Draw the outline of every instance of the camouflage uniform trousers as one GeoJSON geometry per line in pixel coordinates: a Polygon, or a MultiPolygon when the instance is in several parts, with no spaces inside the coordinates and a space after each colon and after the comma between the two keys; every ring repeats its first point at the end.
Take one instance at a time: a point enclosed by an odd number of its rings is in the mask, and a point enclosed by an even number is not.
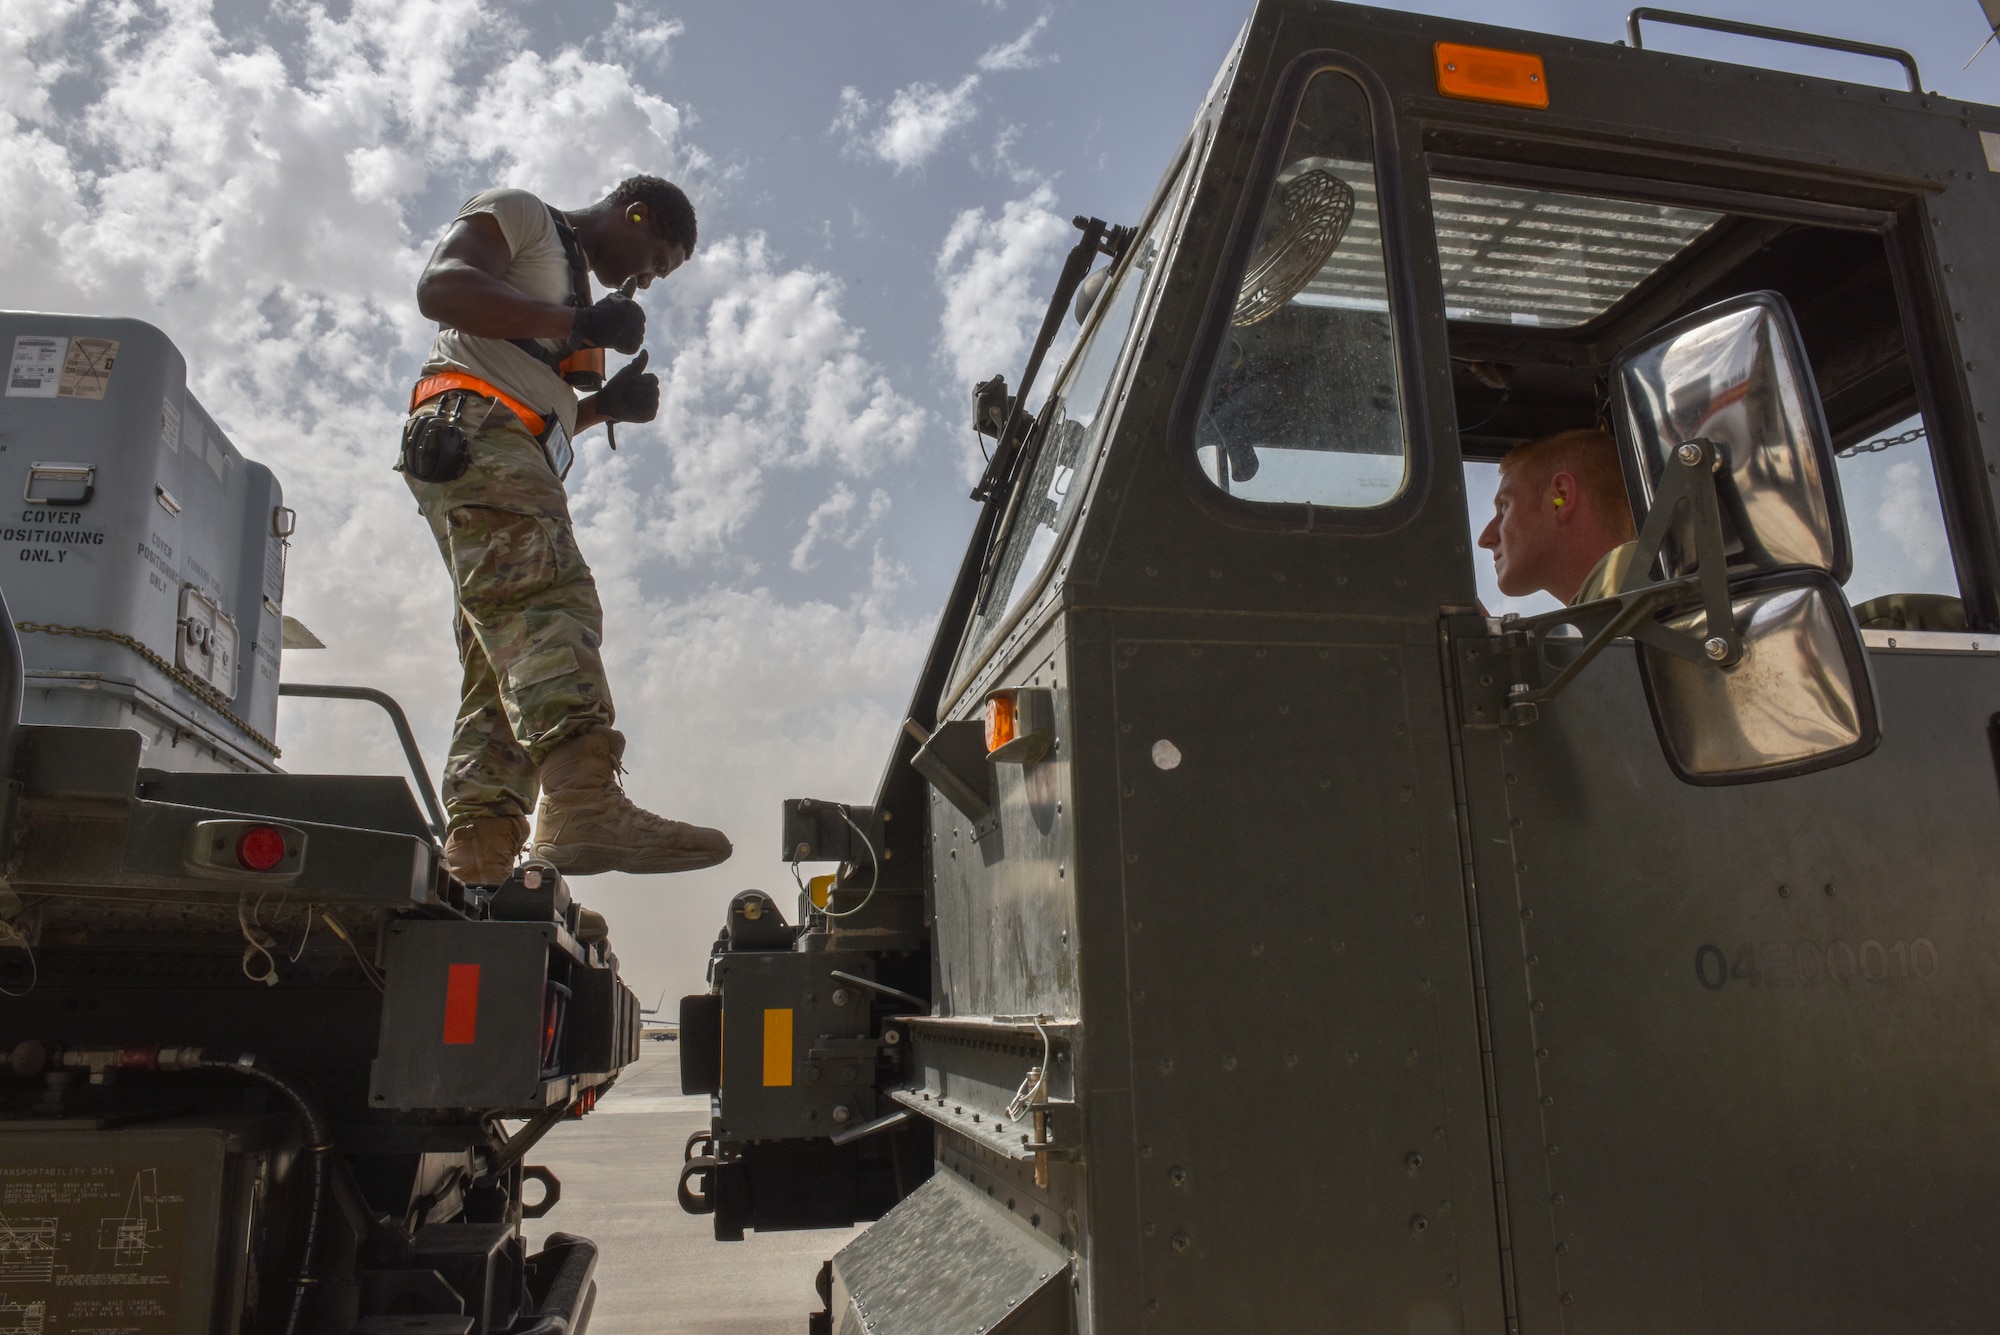
{"type": "MultiPolygon", "coordinates": [[[[455,826],[481,816],[529,816],[538,797],[537,769],[550,750],[580,731],[613,722],[614,712],[601,653],[603,616],[593,578],[575,542],[564,490],[541,446],[509,409],[468,393],[461,416],[469,434],[472,463],[455,481],[432,484],[405,477],[442,554],[455,588],[456,640],[462,669],[461,704],[441,786],[449,820],[455,826]]],[[[449,393],[418,407],[417,416],[437,412],[449,393]]]]}

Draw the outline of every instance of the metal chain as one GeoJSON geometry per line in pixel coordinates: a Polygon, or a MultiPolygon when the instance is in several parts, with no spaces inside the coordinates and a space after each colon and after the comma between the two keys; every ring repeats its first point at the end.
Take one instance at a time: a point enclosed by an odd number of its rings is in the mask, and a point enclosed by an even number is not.
{"type": "Polygon", "coordinates": [[[1926,438],[1927,433],[1925,427],[1920,425],[1900,434],[1853,445],[1837,451],[1837,457],[1846,458],[1882,452],[1891,448],[1926,438]]]}
{"type": "Polygon", "coordinates": [[[283,756],[280,748],[230,708],[228,700],[211,685],[167,660],[142,642],[126,634],[104,629],[68,626],[18,620],[14,625],[21,633],[42,633],[102,640],[122,645],[134,651],[150,665],[184,687],[240,730],[275,759],[283,756]]]}

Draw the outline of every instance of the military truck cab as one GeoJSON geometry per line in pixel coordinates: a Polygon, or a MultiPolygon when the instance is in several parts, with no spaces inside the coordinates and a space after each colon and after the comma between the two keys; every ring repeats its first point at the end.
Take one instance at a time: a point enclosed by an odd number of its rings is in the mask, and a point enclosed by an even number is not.
{"type": "Polygon", "coordinates": [[[1995,537],[2000,275],[1986,253],[2000,222],[2000,112],[1923,93],[1671,55],[1614,45],[1304,0],[1260,2],[1147,210],[1127,233],[1092,224],[1057,289],[1054,320],[1106,252],[1076,344],[1032,415],[982,386],[995,458],[967,557],[874,804],[851,807],[855,837],[787,837],[790,856],[844,861],[824,911],[810,907],[787,972],[718,967],[722,1032],[762,1058],[720,1066],[715,1155],[690,1173],[694,1186],[830,1139],[805,1104],[724,1145],[732,1113],[797,1087],[816,1039],[791,1023],[829,984],[822,949],[889,961],[926,1010],[876,992],[841,1036],[871,1042],[873,1133],[928,1139],[937,1171],[831,1262],[822,1328],[843,1331],[1859,1331],[1990,1326],[1996,1074],[1984,1025],[2000,995],[2000,544],[1995,537]],[[1644,560],[1612,599],[1543,613],[1480,603],[1477,566],[1496,460],[1523,440],[1600,424],[1617,434],[1644,560]]]}

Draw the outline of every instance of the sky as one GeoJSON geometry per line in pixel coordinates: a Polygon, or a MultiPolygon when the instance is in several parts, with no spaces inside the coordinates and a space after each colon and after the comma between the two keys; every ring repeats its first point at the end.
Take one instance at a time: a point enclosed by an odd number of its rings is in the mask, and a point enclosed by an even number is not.
{"type": "MultiPolygon", "coordinates": [[[[794,902],[778,843],[779,800],[790,795],[869,801],[973,519],[969,386],[998,372],[1015,381],[1077,213],[1131,223],[1141,212],[1249,10],[1234,0],[582,0],[557,6],[498,0],[0,0],[0,306],[135,317],[164,328],[188,358],[192,389],[244,453],[274,468],[299,516],[285,603],[329,648],[287,655],[286,678],[381,686],[404,702],[436,774],[457,700],[449,586],[435,548],[392,464],[405,397],[432,331],[414,309],[414,279],[458,204],[480,189],[509,184],[576,208],[638,170],[679,180],[697,204],[702,240],[692,263],[646,294],[652,366],[664,382],[660,419],[621,430],[615,456],[590,432],[569,483],[577,529],[607,610],[606,650],[634,798],[656,811],[728,830],[736,857],[700,874],[580,881],[578,896],[609,915],[626,976],[647,1005],[695,989],[730,894],[754,886],[794,902]]],[[[1855,0],[1737,0],[1730,16],[1906,46],[1947,96],[2000,102],[2000,47],[1961,68],[1987,31],[1975,0],[1919,0],[1891,11],[1855,0]]],[[[293,772],[397,772],[400,759],[388,727],[354,705],[287,701],[278,736],[293,772]]],[[[1416,9],[1607,42],[1622,37],[1624,6],[1568,0],[1413,5],[1416,9]]],[[[1881,541],[1924,568],[1924,462],[1885,453],[1863,461],[1881,541]]],[[[1648,45],[1859,80],[1893,78],[1891,66],[1662,28],[1648,45]]]]}

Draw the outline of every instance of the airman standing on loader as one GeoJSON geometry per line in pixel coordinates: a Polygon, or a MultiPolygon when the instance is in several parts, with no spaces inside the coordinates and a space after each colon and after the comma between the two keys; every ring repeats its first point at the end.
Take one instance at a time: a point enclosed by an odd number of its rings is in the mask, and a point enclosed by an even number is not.
{"type": "Polygon", "coordinates": [[[442,786],[450,827],[444,854],[454,873],[472,885],[500,883],[528,841],[528,811],[538,801],[533,855],[571,875],[675,872],[715,865],[733,851],[722,832],[660,817],[631,804],[618,785],[625,738],[618,732],[601,652],[603,618],[594,581],[574,539],[563,486],[577,433],[599,423],[651,421],[658,411],[659,379],[645,371],[644,313],[632,293],[674,272],[693,252],[697,221],[684,193],[667,181],[639,175],[593,205],[564,214],[521,189],[478,194],[460,210],[418,282],[418,307],[441,325],[413,393],[400,464],[452,575],[463,695],[442,786]],[[639,355],[608,380],[603,379],[603,348],[639,355]],[[592,303],[590,275],[613,292],[592,303]]]}

